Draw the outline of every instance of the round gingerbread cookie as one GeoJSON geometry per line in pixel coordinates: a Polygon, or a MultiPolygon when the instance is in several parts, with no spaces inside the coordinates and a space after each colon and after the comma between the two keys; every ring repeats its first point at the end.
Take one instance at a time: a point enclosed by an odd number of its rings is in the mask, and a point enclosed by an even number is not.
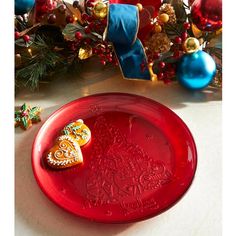
{"type": "Polygon", "coordinates": [[[82,119],[78,119],[77,121],[71,123],[64,127],[64,128],[62,131],[63,134],[65,135],[69,135],[71,136],[78,142],[79,146],[84,146],[90,140],[91,136],[91,132],[89,128],[85,125],[82,119]]]}

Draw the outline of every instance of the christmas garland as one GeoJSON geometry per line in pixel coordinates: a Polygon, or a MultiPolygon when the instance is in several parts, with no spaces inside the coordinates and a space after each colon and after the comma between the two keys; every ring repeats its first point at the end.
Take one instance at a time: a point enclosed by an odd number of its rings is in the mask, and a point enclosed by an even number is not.
{"type": "Polygon", "coordinates": [[[186,3],[181,0],[168,0],[164,1],[154,0],[141,1],[137,0],[110,0],[110,2],[103,0],[84,0],[76,1],[46,0],[15,0],[15,78],[17,87],[26,86],[32,89],[37,88],[41,82],[48,81],[54,73],[76,69],[84,61],[93,56],[97,57],[104,66],[110,64],[117,66],[122,64],[118,50],[111,41],[104,37],[112,12],[109,8],[112,4],[126,4],[136,6],[139,12],[139,25],[137,36],[145,53],[145,60],[140,63],[140,70],[149,72],[151,80],[158,80],[168,83],[178,80],[186,87],[192,89],[200,89],[209,85],[222,88],[222,5],[221,0],[197,0],[186,3]],[[189,84],[190,78],[186,78],[187,69],[199,76],[198,84],[189,84]],[[208,70],[212,63],[212,70],[208,70]],[[207,80],[201,82],[201,78],[207,80]],[[214,66],[211,60],[214,59],[214,66]]]}

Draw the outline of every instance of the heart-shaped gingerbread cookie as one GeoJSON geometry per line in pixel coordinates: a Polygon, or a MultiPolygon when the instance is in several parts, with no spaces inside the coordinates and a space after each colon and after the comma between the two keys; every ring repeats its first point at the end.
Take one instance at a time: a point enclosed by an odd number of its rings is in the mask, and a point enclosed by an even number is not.
{"type": "Polygon", "coordinates": [[[69,135],[64,135],[59,137],[56,143],[49,151],[46,157],[46,160],[47,164],[53,168],[59,169],[64,168],[70,167],[81,163],[83,162],[83,158],[81,150],[79,145],[73,137],[69,135]]]}

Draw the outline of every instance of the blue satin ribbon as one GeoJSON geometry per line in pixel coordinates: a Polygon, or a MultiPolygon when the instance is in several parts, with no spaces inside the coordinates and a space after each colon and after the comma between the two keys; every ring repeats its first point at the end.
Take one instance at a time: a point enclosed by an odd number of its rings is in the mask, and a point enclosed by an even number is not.
{"type": "Polygon", "coordinates": [[[149,80],[151,79],[149,71],[147,67],[143,72],[140,65],[143,63],[147,64],[146,54],[145,54],[143,46],[141,42],[137,37],[137,34],[139,26],[139,15],[137,6],[125,4],[110,4],[109,7],[108,21],[107,34],[107,39],[112,42],[122,70],[124,77],[128,79],[140,79],[149,80]]]}

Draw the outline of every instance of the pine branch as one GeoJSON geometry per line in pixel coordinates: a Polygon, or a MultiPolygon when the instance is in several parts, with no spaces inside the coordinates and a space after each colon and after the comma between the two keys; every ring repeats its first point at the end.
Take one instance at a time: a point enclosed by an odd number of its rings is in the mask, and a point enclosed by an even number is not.
{"type": "Polygon", "coordinates": [[[22,59],[25,63],[24,64],[26,65],[16,71],[16,80],[18,84],[23,84],[24,86],[28,86],[32,88],[33,89],[37,88],[39,83],[48,73],[49,72],[55,69],[59,64],[63,66],[63,59],[61,55],[53,49],[50,45],[46,44],[44,40],[40,37],[37,37],[31,48],[32,50],[32,57],[28,54],[26,53],[22,55],[22,59]]]}

